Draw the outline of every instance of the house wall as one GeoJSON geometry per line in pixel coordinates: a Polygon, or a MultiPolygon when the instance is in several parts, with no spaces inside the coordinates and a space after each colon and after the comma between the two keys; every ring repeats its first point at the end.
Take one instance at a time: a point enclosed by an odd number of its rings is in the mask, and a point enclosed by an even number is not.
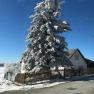
{"type": "Polygon", "coordinates": [[[77,50],[73,56],[72,56],[70,60],[72,63],[74,67],[74,69],[79,70],[77,69],[82,68],[84,73],[85,72],[87,71],[87,65],[85,61],[78,51],[77,50]]]}
{"type": "Polygon", "coordinates": [[[94,74],[94,68],[87,68],[87,74],[94,74]]]}

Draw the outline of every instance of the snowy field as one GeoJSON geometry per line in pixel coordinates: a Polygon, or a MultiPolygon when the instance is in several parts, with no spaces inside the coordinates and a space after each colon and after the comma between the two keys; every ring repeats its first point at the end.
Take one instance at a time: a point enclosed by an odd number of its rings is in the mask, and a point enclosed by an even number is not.
{"type": "Polygon", "coordinates": [[[4,75],[4,67],[0,67],[0,92],[10,91],[15,90],[28,90],[36,88],[40,88],[51,87],[57,85],[61,83],[66,83],[62,81],[58,81],[57,79],[57,81],[53,83],[49,83],[49,81],[44,81],[45,83],[44,84],[41,82],[36,82],[39,84],[31,85],[26,85],[28,86],[24,85],[18,86],[14,84],[11,82],[7,81],[3,79],[4,75]]]}

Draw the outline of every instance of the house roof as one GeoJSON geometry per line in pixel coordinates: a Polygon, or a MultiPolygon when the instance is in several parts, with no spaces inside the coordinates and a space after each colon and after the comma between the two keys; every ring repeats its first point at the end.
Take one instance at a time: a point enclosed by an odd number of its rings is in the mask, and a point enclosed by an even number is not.
{"type": "Polygon", "coordinates": [[[82,57],[84,60],[84,57],[82,53],[81,53],[79,49],[69,49],[68,52],[68,58],[70,59],[74,56],[77,51],[79,52],[79,53],[82,57]]]}
{"type": "Polygon", "coordinates": [[[84,57],[80,50],[78,49],[70,49],[69,48],[67,57],[70,59],[74,56],[77,51],[79,52],[79,53],[86,62],[88,68],[89,67],[94,67],[94,61],[88,59],[84,57]]]}
{"type": "Polygon", "coordinates": [[[90,60],[86,58],[85,58],[87,65],[87,67],[92,68],[94,68],[94,61],[90,60]]]}

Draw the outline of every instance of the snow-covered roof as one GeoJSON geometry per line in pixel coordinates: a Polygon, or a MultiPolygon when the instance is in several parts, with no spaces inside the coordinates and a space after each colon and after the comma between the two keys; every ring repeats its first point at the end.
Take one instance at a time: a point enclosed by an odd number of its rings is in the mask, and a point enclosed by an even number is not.
{"type": "Polygon", "coordinates": [[[74,57],[74,55],[78,50],[79,53],[82,57],[84,60],[84,57],[82,53],[81,53],[79,49],[70,49],[66,52],[68,52],[67,57],[70,59],[73,55],[74,57]]]}

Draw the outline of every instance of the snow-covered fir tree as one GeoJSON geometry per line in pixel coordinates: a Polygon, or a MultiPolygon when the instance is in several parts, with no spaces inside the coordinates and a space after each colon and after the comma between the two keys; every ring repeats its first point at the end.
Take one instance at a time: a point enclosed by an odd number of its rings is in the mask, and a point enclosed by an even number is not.
{"type": "Polygon", "coordinates": [[[59,16],[61,15],[60,9],[61,11],[62,0],[45,0],[42,2],[37,4],[35,8],[35,14],[30,16],[30,17],[32,20],[31,27],[30,25],[29,32],[27,37],[28,43],[27,50],[23,55],[21,62],[22,63],[21,70],[22,73],[28,72],[35,73],[35,74],[39,72],[43,72],[48,70],[49,71],[51,67],[57,67],[59,63],[60,64],[64,65],[67,61],[66,61],[67,59],[65,55],[65,50],[67,47],[67,43],[65,42],[65,38],[62,36],[61,35],[62,33],[70,30],[70,28],[68,22],[59,20],[59,16]]]}

